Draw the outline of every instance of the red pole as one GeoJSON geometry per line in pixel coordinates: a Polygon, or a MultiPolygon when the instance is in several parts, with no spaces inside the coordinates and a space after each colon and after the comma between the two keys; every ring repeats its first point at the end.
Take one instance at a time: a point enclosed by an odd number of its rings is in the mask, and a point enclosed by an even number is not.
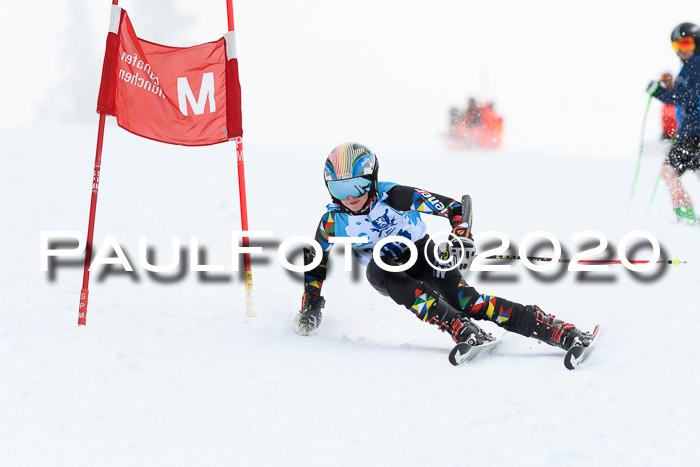
{"type": "MultiPolygon", "coordinates": [[[[245,178],[242,137],[235,137],[236,148],[238,175],[242,231],[248,231],[247,198],[246,199],[245,178]]],[[[255,311],[253,297],[253,287],[251,261],[249,253],[244,253],[243,257],[244,261],[245,286],[246,294],[246,306],[247,316],[251,317],[255,317],[255,311]]],[[[235,31],[232,0],[227,0],[227,8],[228,30],[235,31]]],[[[247,248],[249,245],[249,237],[243,237],[242,242],[243,247],[247,248]]]]}
{"type": "Polygon", "coordinates": [[[227,0],[227,10],[228,26],[228,30],[231,31],[235,31],[234,20],[233,9],[232,4],[232,0],[227,0]]]}
{"type": "Polygon", "coordinates": [[[84,270],[82,288],[80,296],[78,325],[82,326],[86,325],[86,313],[87,313],[89,278],[90,273],[89,269],[91,260],[94,226],[100,174],[103,141],[105,122],[106,118],[105,114],[100,114],[95,162],[93,177],[91,202],[87,238],[85,255],[84,270]]]}
{"type": "MultiPolygon", "coordinates": [[[[86,326],[86,321],[87,307],[88,303],[90,266],[92,251],[95,217],[100,175],[103,141],[106,116],[105,114],[100,113],[95,161],[93,176],[91,201],[85,255],[83,279],[79,305],[79,313],[78,326],[86,326]]],[[[112,0],[112,5],[118,5],[118,0],[112,0]]]]}

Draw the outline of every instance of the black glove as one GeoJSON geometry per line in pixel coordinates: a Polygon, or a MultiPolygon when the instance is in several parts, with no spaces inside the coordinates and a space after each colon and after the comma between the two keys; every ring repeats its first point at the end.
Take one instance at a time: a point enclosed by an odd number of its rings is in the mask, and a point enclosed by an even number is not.
{"type": "Polygon", "coordinates": [[[297,319],[297,332],[301,335],[308,335],[317,328],[320,324],[322,316],[321,310],[325,304],[325,299],[319,295],[316,295],[305,293],[302,299],[301,309],[298,314],[297,319]]]}

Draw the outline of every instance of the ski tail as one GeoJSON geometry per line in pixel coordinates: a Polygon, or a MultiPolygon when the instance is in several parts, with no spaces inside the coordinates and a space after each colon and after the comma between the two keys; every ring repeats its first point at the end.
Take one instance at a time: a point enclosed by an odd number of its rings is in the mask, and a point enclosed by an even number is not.
{"type": "Polygon", "coordinates": [[[469,226],[468,231],[466,237],[471,238],[472,226],[473,228],[472,222],[472,218],[473,214],[472,209],[472,200],[470,195],[467,194],[462,196],[461,202],[462,206],[462,222],[467,223],[469,226]]]}
{"type": "Polygon", "coordinates": [[[565,355],[564,362],[565,367],[570,370],[575,370],[589,355],[600,336],[600,326],[597,324],[593,332],[593,338],[588,346],[584,347],[580,345],[575,345],[570,348],[565,355]]]}

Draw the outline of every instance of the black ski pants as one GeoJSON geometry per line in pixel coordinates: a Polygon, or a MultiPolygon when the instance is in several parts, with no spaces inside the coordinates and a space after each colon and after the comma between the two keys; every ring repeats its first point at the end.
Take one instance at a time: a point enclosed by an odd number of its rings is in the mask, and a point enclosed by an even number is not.
{"type": "MultiPolygon", "coordinates": [[[[481,320],[489,320],[510,331],[529,336],[534,328],[535,313],[532,306],[527,306],[498,297],[481,294],[473,287],[467,284],[458,270],[442,271],[433,266],[440,266],[435,257],[432,242],[426,250],[425,245],[428,240],[427,236],[417,242],[418,258],[415,264],[405,271],[397,272],[384,271],[373,259],[367,266],[367,279],[379,292],[390,297],[397,303],[404,306],[418,315],[421,310],[420,306],[427,296],[446,300],[452,307],[474,319],[481,320]]],[[[403,264],[409,260],[409,251],[397,259],[383,258],[385,263],[393,266],[403,264]]]]}

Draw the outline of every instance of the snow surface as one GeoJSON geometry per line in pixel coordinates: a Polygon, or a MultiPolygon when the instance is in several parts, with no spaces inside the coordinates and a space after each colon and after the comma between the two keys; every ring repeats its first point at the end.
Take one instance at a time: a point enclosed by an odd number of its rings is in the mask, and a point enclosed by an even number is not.
{"type": "MultiPolygon", "coordinates": [[[[674,224],[668,195],[662,184],[649,214],[646,208],[666,149],[657,140],[660,105],[652,103],[637,193],[628,206],[648,80],[680,67],[667,42],[671,27],[682,21],[700,21],[697,1],[679,0],[670,9],[650,0],[628,3],[594,0],[578,8],[552,0],[533,2],[376,1],[334,2],[235,1],[242,88],[250,229],[275,231],[253,266],[257,318],[246,318],[242,277],[232,271],[230,231],[240,230],[234,145],[199,148],[175,147],[138,139],[108,120],[94,240],[115,236],[134,266],[134,274],[100,268],[92,273],[87,327],[76,327],[83,260],[62,258],[53,274],[40,271],[40,231],[50,230],[86,231],[97,122],[94,110],[109,15],[109,1],[58,0],[37,10],[34,3],[11,2],[0,20],[0,38],[5,46],[0,88],[4,89],[0,128],[0,466],[383,465],[569,465],[693,466],[698,425],[698,366],[691,350],[699,323],[700,230],[674,224]],[[586,329],[602,323],[603,335],[594,354],[575,373],[564,369],[561,351],[513,334],[491,355],[455,369],[446,361],[452,340],[376,292],[365,282],[363,270],[343,272],[341,251],[333,251],[332,268],[323,290],[328,302],[317,336],[302,338],[292,332],[302,290],[300,278],[278,266],[276,246],[291,235],[312,235],[328,199],[320,174],[329,149],[346,140],[360,140],[380,155],[381,178],[454,196],[473,195],[475,231],[500,230],[510,238],[515,254],[522,238],[534,229],[553,232],[569,257],[585,247],[569,237],[582,230],[600,230],[609,240],[612,257],[625,233],[640,229],[653,233],[663,247],[663,257],[689,261],[638,275],[613,265],[608,273],[532,272],[515,262],[511,273],[472,274],[469,279],[480,291],[539,306],[586,329]],[[471,95],[493,99],[505,118],[504,152],[449,152],[443,139],[449,105],[464,105],[471,95]],[[172,237],[198,238],[208,264],[224,265],[225,273],[149,275],[139,264],[138,237],[146,235],[159,265],[169,261],[172,237]]],[[[186,45],[217,39],[226,29],[221,0],[122,2],[141,37],[171,45],[186,45]]],[[[700,199],[699,177],[688,173],[683,180],[697,203],[700,199]]],[[[445,220],[427,217],[432,233],[446,229],[445,220]]],[[[646,257],[649,248],[630,249],[630,257],[646,257]]],[[[531,254],[548,255],[550,250],[533,246],[531,254]]]]}
{"type": "MultiPolygon", "coordinates": [[[[328,303],[317,336],[305,338],[292,333],[302,288],[299,278],[280,267],[275,255],[278,242],[292,235],[311,235],[327,200],[319,169],[328,148],[312,144],[293,147],[251,139],[245,144],[251,229],[275,231],[253,268],[257,318],[246,318],[241,277],[231,271],[230,231],[240,229],[233,146],[185,149],[139,139],[109,123],[106,135],[95,238],[98,245],[108,234],[116,237],[134,265],[135,273],[92,272],[87,327],[75,326],[82,271],[80,259],[56,267],[54,279],[39,269],[39,242],[41,230],[84,230],[87,223],[95,127],[49,127],[40,139],[28,129],[2,130],[14,169],[0,174],[3,218],[0,283],[0,449],[4,465],[462,465],[691,465],[697,428],[698,371],[692,337],[677,333],[698,328],[699,230],[672,224],[668,196],[662,187],[649,217],[643,213],[659,166],[662,148],[651,144],[643,162],[637,196],[629,210],[624,209],[635,163],[632,159],[561,158],[513,152],[449,152],[440,139],[423,142],[427,147],[402,147],[381,142],[372,146],[381,159],[381,178],[431,189],[456,197],[469,192],[474,200],[475,230],[503,230],[515,246],[531,230],[548,230],[559,238],[568,256],[582,248],[568,237],[582,230],[599,230],[609,238],[612,253],[626,232],[643,228],[657,237],[667,258],[679,257],[689,263],[634,275],[618,265],[605,274],[532,273],[516,262],[511,273],[474,274],[470,281],[481,291],[533,304],[590,330],[598,322],[605,331],[595,353],[575,373],[564,369],[561,351],[515,335],[508,336],[494,354],[455,369],[446,361],[452,339],[375,292],[364,280],[364,271],[343,272],[341,251],[333,251],[333,268],[323,289],[328,303]],[[160,265],[169,259],[171,237],[198,237],[207,254],[206,264],[223,264],[227,270],[202,281],[195,272],[185,271],[182,279],[163,283],[171,275],[149,276],[139,264],[138,236],[147,235],[160,265]]],[[[428,217],[430,231],[445,229],[445,220],[428,217]]],[[[698,181],[692,177],[687,184],[698,198],[698,181]]],[[[641,247],[634,254],[644,257],[650,249],[641,247]]],[[[531,253],[548,255],[545,246],[531,253]]]]}

